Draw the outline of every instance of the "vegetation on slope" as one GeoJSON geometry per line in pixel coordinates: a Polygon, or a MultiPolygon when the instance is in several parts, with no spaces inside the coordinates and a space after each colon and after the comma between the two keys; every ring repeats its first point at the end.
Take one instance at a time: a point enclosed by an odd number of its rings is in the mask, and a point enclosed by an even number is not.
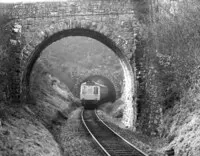
{"type": "MultiPolygon", "coordinates": [[[[200,130],[199,123],[199,78],[200,52],[199,54],[200,46],[200,36],[199,29],[200,23],[199,21],[200,17],[199,8],[200,10],[200,5],[199,1],[194,0],[192,1],[184,1],[177,3],[175,10],[176,11],[170,12],[169,5],[163,5],[159,7],[159,13],[154,12],[154,21],[150,24],[148,28],[145,28],[147,33],[143,35],[147,43],[145,48],[146,54],[146,69],[145,67],[147,79],[145,79],[147,84],[152,84],[156,87],[151,88],[147,88],[146,93],[155,93],[157,103],[161,104],[162,114],[163,117],[159,129],[161,137],[168,140],[169,145],[162,149],[164,150],[174,148],[175,152],[175,155],[180,156],[188,155],[193,156],[199,155],[200,150],[198,148],[200,144],[199,131],[200,130]]],[[[149,102],[146,98],[145,102],[149,102]]]]}
{"type": "Polygon", "coordinates": [[[80,119],[80,114],[81,110],[80,105],[80,101],[76,98],[73,95],[66,86],[65,84],[60,82],[57,78],[50,75],[45,69],[45,65],[41,63],[37,63],[34,68],[33,72],[31,76],[31,97],[26,105],[13,106],[11,107],[2,102],[0,104],[0,156],[7,156],[14,155],[18,156],[25,155],[42,155],[46,156],[77,155],[79,152],[79,155],[98,155],[98,151],[94,150],[91,138],[88,137],[84,128],[82,127],[80,119]]]}
{"type": "Polygon", "coordinates": [[[60,113],[64,112],[65,115],[67,115],[73,110],[80,106],[80,102],[79,99],[75,98],[66,85],[59,80],[55,77],[51,75],[47,72],[46,65],[38,61],[35,65],[33,71],[31,75],[31,81],[30,79],[31,87],[30,89],[31,93],[30,106],[35,113],[37,114],[40,119],[40,120],[44,120],[44,124],[46,125],[50,124],[53,119],[57,117],[60,113]]]}

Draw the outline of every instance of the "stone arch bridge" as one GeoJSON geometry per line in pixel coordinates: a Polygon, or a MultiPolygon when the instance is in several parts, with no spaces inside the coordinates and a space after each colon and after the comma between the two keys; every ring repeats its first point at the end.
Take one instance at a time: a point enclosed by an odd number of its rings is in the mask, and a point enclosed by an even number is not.
{"type": "Polygon", "coordinates": [[[136,118],[136,104],[133,98],[134,94],[134,60],[131,64],[129,59],[134,58],[135,42],[135,36],[137,33],[139,25],[135,16],[134,5],[130,0],[68,0],[64,2],[32,3],[28,4],[12,4],[6,5],[1,8],[1,14],[5,14],[12,20],[6,24],[11,33],[9,41],[9,47],[10,60],[15,62],[12,69],[11,84],[9,87],[12,102],[24,102],[28,96],[29,90],[29,80],[32,68],[35,62],[38,58],[43,50],[45,48],[52,43],[62,38],[70,36],[84,36],[93,38],[101,42],[110,48],[119,57],[123,70],[125,78],[124,83],[125,81],[122,98],[126,106],[124,118],[124,122],[127,126],[134,125],[136,118]],[[134,114],[133,120],[129,118],[130,114],[134,114]]]}

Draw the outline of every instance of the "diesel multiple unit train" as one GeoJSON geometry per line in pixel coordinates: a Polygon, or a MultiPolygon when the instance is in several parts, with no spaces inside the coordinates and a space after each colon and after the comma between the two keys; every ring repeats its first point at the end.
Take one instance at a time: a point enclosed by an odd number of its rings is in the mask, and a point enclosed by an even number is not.
{"type": "Polygon", "coordinates": [[[96,82],[90,81],[86,81],[88,82],[85,82],[81,84],[80,93],[80,98],[84,107],[89,109],[93,109],[97,107],[101,99],[107,95],[108,94],[108,90],[107,86],[100,84],[96,82]]]}
{"type": "Polygon", "coordinates": [[[87,109],[93,109],[104,103],[109,102],[114,102],[116,99],[116,94],[114,86],[110,80],[102,76],[96,75],[95,76],[91,76],[81,82],[80,87],[80,100],[82,101],[82,105],[87,109]]]}

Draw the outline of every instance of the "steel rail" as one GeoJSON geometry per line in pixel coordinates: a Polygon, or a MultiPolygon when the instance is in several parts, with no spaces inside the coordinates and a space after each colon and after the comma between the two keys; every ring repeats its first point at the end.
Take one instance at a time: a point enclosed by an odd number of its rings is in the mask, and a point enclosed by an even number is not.
{"type": "Polygon", "coordinates": [[[95,112],[95,113],[97,117],[99,120],[100,121],[109,129],[115,134],[128,144],[139,151],[143,154],[145,155],[143,156],[149,156],[147,154],[142,151],[134,145],[132,144],[124,138],[119,134],[116,132],[111,128],[98,116],[97,111],[96,109],[95,112]]]}
{"type": "Polygon", "coordinates": [[[106,150],[99,142],[96,138],[92,133],[88,127],[85,121],[84,122],[83,114],[84,110],[82,110],[81,115],[82,122],[85,127],[89,133],[95,141],[103,151],[107,156],[111,156],[106,150]]]}
{"type": "Polygon", "coordinates": [[[147,154],[142,151],[125,139],[106,124],[98,115],[96,110],[87,112],[88,110],[83,111],[81,112],[81,116],[83,124],[89,133],[98,145],[107,156],[148,156],[147,154]],[[87,120],[83,117],[85,117],[89,120],[87,120]],[[99,133],[98,131],[99,129],[99,133]],[[113,137],[113,141],[112,139],[113,137]]]}

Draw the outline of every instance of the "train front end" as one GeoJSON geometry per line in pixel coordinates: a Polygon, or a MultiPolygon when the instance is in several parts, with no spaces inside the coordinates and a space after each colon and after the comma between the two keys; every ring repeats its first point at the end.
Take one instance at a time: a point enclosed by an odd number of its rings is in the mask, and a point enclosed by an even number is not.
{"type": "Polygon", "coordinates": [[[100,99],[100,87],[94,83],[90,82],[85,82],[81,84],[80,93],[80,98],[85,109],[93,109],[97,107],[98,103],[98,102],[100,99]]]}

